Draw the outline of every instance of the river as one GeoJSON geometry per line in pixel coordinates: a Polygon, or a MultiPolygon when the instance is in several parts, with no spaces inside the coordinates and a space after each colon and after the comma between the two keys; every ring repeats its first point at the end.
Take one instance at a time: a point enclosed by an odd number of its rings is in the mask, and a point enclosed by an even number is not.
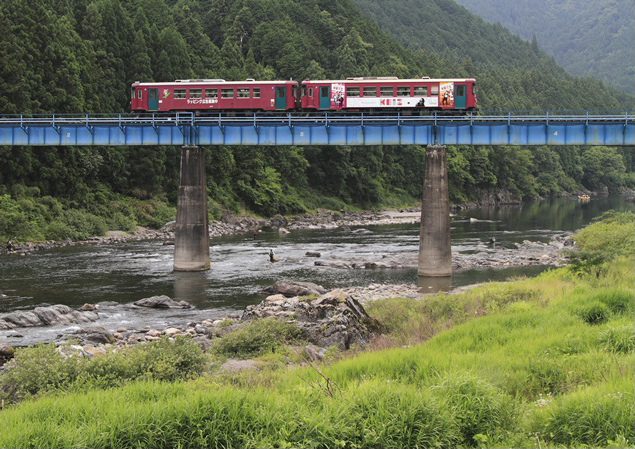
{"type": "MultiPolygon", "coordinates": [[[[260,233],[255,241],[251,234],[211,239],[211,271],[199,273],[177,273],[172,271],[174,246],[166,246],[160,241],[145,241],[117,244],[72,246],[34,253],[24,256],[0,255],[0,314],[42,305],[63,304],[76,308],[86,303],[100,303],[100,319],[96,324],[110,328],[123,327],[162,326],[225,316],[242,311],[246,306],[263,300],[259,290],[282,278],[314,282],[327,288],[365,286],[375,283],[417,284],[416,269],[348,270],[314,266],[315,259],[304,256],[307,251],[321,252],[322,257],[348,257],[393,255],[418,249],[419,224],[363,226],[373,233],[359,235],[343,229],[298,230],[283,236],[272,230],[260,233]],[[131,302],[154,295],[165,295],[191,303],[195,308],[188,310],[141,310],[131,306],[131,302]],[[270,264],[268,254],[272,248],[281,262],[270,264]]],[[[527,240],[547,242],[552,235],[581,228],[606,210],[634,210],[634,203],[623,197],[598,197],[585,204],[574,198],[560,198],[514,206],[503,206],[463,210],[452,214],[452,253],[477,254],[492,236],[501,248],[513,248],[514,244],[527,240]]],[[[532,276],[544,270],[544,266],[457,271],[452,278],[449,286],[455,287],[521,275],[532,276]]],[[[69,329],[52,327],[33,329],[23,328],[0,332],[0,342],[16,345],[49,340],[69,329]]]]}

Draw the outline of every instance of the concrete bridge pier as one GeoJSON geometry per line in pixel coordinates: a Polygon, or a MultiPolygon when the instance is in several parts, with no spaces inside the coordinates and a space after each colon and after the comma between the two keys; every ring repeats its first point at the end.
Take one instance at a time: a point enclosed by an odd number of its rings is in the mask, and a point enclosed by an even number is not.
{"type": "Polygon", "coordinates": [[[206,187],[205,150],[197,146],[184,146],[181,150],[180,173],[180,183],[177,201],[177,212],[175,236],[174,271],[204,271],[210,269],[209,241],[207,207],[206,187]]]}
{"type": "Polygon", "coordinates": [[[431,145],[426,148],[425,168],[423,186],[418,267],[418,276],[425,277],[433,277],[452,276],[449,199],[446,147],[441,145],[431,145]]]}

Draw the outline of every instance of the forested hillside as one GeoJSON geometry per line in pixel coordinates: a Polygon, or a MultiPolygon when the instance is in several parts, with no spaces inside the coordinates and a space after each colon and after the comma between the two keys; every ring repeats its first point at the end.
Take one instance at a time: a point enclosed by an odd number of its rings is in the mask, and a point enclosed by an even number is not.
{"type": "MultiPolygon", "coordinates": [[[[127,111],[130,83],[136,80],[165,81],[190,78],[267,79],[342,77],[355,75],[438,76],[475,76],[479,79],[481,107],[500,109],[615,109],[624,107],[624,99],[596,81],[571,78],[541,53],[499,27],[486,28],[480,19],[466,16],[475,25],[470,35],[457,15],[455,27],[436,34],[437,46],[407,51],[363,15],[350,0],[10,0],[2,0],[0,10],[0,114],[29,113],[114,112],[127,111]],[[474,52],[461,43],[468,39],[481,51],[474,52]]],[[[158,226],[173,218],[178,179],[179,148],[56,148],[0,147],[0,238],[49,239],[84,237],[110,229],[130,229],[136,224],[158,226]]],[[[321,207],[378,207],[416,202],[420,194],[424,148],[414,147],[212,147],[207,151],[210,216],[218,219],[224,210],[268,215],[302,212],[321,207]]],[[[591,188],[618,188],[632,183],[632,152],[584,150],[573,148],[501,149],[483,148],[449,148],[452,200],[474,199],[479,189],[505,189],[525,198],[574,189],[581,184],[591,188]],[[584,158],[596,160],[591,172],[585,169],[584,158]]],[[[434,0],[439,8],[459,8],[453,2],[434,0]]],[[[422,26],[413,22],[410,33],[415,40],[422,26]]]]}
{"type": "Polygon", "coordinates": [[[491,25],[469,12],[453,0],[354,0],[363,12],[377,23],[382,30],[398,39],[403,45],[414,52],[424,62],[427,74],[434,76],[447,76],[448,72],[474,76],[480,85],[479,99],[482,108],[502,110],[562,109],[577,110],[619,110],[632,108],[633,98],[616,91],[610,92],[606,86],[596,80],[576,78],[570,75],[542,50],[514,35],[500,25],[491,25]]]}
{"type": "Polygon", "coordinates": [[[555,0],[456,0],[461,4],[474,13],[492,23],[499,22],[529,42],[535,37],[538,45],[554,56],[558,64],[571,73],[580,76],[590,76],[618,87],[631,94],[635,93],[635,6],[631,0],[571,0],[567,1],[555,0]]]}

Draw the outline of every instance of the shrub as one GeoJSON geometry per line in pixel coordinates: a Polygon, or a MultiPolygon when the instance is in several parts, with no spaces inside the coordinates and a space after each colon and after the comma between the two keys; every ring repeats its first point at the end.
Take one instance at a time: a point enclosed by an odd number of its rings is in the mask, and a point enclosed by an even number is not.
{"type": "Polygon", "coordinates": [[[169,381],[190,378],[204,370],[206,357],[200,347],[191,338],[179,337],[172,341],[165,337],[160,340],[144,344],[140,344],[128,349],[109,353],[89,359],[79,356],[63,357],[53,344],[41,345],[16,350],[15,358],[8,364],[4,373],[0,378],[0,389],[3,397],[11,401],[16,401],[28,396],[48,391],[76,389],[84,389],[85,387],[108,388],[121,385],[133,379],[146,378],[169,381]]]}
{"type": "Polygon", "coordinates": [[[291,343],[298,340],[300,331],[291,324],[271,318],[252,321],[242,326],[238,329],[225,335],[214,342],[212,349],[215,354],[223,356],[244,358],[261,355],[267,352],[273,352],[281,345],[287,343],[291,343]]]}
{"type": "Polygon", "coordinates": [[[20,348],[15,351],[15,357],[6,365],[4,373],[0,377],[0,390],[2,397],[12,402],[38,393],[42,390],[52,390],[63,389],[69,386],[76,378],[82,361],[77,358],[71,358],[65,359],[57,350],[54,344],[50,343],[27,348],[20,348]]]}

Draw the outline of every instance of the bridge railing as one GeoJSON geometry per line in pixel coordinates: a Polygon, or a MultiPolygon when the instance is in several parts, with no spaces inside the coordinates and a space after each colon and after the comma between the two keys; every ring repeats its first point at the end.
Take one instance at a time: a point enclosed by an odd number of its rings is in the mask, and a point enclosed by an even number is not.
{"type": "Polygon", "coordinates": [[[537,122],[547,123],[554,122],[614,122],[631,123],[635,122],[635,113],[631,112],[618,113],[614,112],[604,114],[583,112],[545,112],[541,113],[521,112],[481,112],[464,115],[444,115],[439,113],[423,116],[416,116],[404,114],[378,115],[363,113],[340,113],[328,112],[306,113],[257,113],[245,115],[236,115],[216,113],[207,113],[197,114],[193,112],[133,114],[94,114],[10,115],[0,116],[0,126],[18,126],[22,127],[39,126],[95,126],[99,125],[114,126],[169,126],[228,125],[235,124],[272,125],[317,124],[321,125],[338,124],[382,124],[447,123],[458,122],[474,124],[496,122],[500,123],[537,122]]]}

